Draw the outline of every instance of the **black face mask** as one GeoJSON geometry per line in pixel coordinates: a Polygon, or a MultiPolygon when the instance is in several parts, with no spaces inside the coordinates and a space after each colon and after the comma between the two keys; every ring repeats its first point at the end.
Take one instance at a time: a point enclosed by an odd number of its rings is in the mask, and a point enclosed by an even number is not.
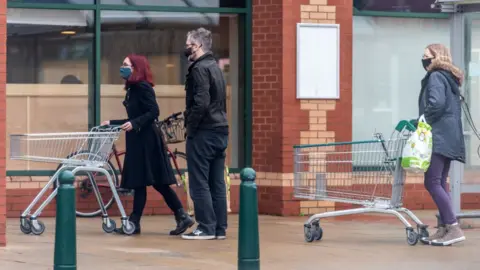
{"type": "Polygon", "coordinates": [[[187,48],[185,48],[184,53],[184,54],[187,58],[191,56],[193,52],[191,47],[187,48]]]}
{"type": "Polygon", "coordinates": [[[428,59],[422,59],[422,64],[425,70],[427,70],[428,66],[430,66],[430,65],[432,61],[432,59],[430,58],[426,58],[428,59]]]}

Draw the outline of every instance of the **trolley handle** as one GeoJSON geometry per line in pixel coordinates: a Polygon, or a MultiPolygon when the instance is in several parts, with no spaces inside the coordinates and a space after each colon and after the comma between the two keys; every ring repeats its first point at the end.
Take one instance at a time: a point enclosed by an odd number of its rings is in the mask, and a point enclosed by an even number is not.
{"type": "Polygon", "coordinates": [[[104,131],[111,132],[117,132],[121,130],[121,125],[105,125],[101,126],[98,126],[93,128],[92,130],[96,130],[100,132],[106,132],[104,131]]]}
{"type": "Polygon", "coordinates": [[[408,121],[406,120],[402,120],[401,119],[395,128],[396,131],[401,132],[404,130],[406,130],[410,132],[414,132],[416,129],[416,120],[412,120],[408,121]]]}
{"type": "Polygon", "coordinates": [[[122,126],[120,125],[104,125],[102,126],[98,126],[99,129],[110,129],[119,128],[122,126]]]}

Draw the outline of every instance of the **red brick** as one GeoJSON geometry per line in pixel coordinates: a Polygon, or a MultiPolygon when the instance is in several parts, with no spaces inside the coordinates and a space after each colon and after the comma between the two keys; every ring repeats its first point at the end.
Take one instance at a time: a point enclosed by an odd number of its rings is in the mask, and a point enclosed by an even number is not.
{"type": "MultiPolygon", "coordinates": [[[[308,112],[300,109],[300,101],[296,99],[296,24],[301,21],[300,16],[300,6],[309,4],[309,0],[293,1],[281,0],[277,1],[263,0],[258,0],[253,2],[253,129],[253,167],[260,172],[272,172],[291,173],[293,169],[293,145],[300,144],[300,131],[309,129],[308,112]]],[[[341,26],[341,98],[338,102],[335,110],[327,113],[327,130],[335,132],[337,141],[351,141],[352,128],[352,109],[351,105],[352,91],[352,15],[351,0],[329,2],[329,5],[337,5],[337,17],[341,26]]],[[[270,187],[268,193],[259,193],[261,212],[276,214],[292,214],[298,212],[294,207],[299,207],[288,188],[276,187],[270,187]],[[281,195],[281,202],[274,201],[278,198],[274,193],[281,195]],[[279,207],[283,209],[272,210],[279,207]]]]}

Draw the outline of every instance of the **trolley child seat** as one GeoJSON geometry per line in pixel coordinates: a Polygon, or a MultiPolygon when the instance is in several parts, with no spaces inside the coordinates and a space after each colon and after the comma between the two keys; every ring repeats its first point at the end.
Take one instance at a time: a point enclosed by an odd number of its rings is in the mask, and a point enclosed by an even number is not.
{"type": "MultiPolygon", "coordinates": [[[[58,185],[33,214],[31,212],[33,208],[56,181],[61,172],[65,170],[70,169],[74,175],[80,172],[87,173],[93,172],[102,174],[106,176],[110,188],[121,215],[121,222],[123,229],[126,234],[132,234],[135,229],[135,225],[128,221],[124,208],[110,174],[105,168],[112,150],[113,143],[119,138],[121,131],[120,127],[116,126],[99,126],[91,128],[90,132],[58,133],[16,134],[10,135],[10,159],[48,163],[56,163],[62,165],[51,178],[21,215],[20,220],[20,226],[22,233],[40,235],[45,231],[45,226],[41,221],[37,220],[43,209],[50,203],[57,193],[58,185]]],[[[96,182],[91,177],[90,181],[102,213],[102,227],[105,232],[112,233],[116,227],[115,221],[109,217],[96,182]]]]}
{"type": "Polygon", "coordinates": [[[294,196],[301,199],[320,200],[359,205],[364,207],[323,213],[312,215],[304,224],[305,241],[321,240],[324,232],[320,226],[320,219],[330,217],[358,214],[377,213],[395,215],[406,227],[407,241],[408,245],[416,245],[419,239],[423,237],[428,237],[427,225],[423,224],[412,212],[402,206],[405,173],[401,165],[401,154],[404,146],[410,135],[415,129],[412,123],[402,120],[396,127],[394,132],[389,140],[385,140],[381,134],[375,134],[375,139],[366,141],[341,142],[310,145],[294,145],[294,196]],[[417,225],[416,231],[401,213],[407,214],[417,225]]]}

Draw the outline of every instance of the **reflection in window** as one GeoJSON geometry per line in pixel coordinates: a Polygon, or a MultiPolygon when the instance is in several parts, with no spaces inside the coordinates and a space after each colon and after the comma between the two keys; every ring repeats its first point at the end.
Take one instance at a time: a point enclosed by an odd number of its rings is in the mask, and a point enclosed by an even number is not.
{"type": "Polygon", "coordinates": [[[354,16],[353,27],[353,120],[353,140],[360,140],[371,139],[374,132],[380,132],[389,137],[398,121],[404,119],[412,119],[418,117],[418,97],[420,89],[420,82],[426,73],[421,64],[422,53],[427,45],[433,43],[441,43],[449,46],[449,21],[442,19],[419,19],[354,16]]]}
{"type": "Polygon", "coordinates": [[[243,0],[160,0],[100,0],[101,4],[124,5],[138,5],[161,6],[186,7],[209,7],[213,8],[224,7],[236,7],[240,8],[245,7],[247,1],[243,0]]]}
{"type": "MultiPolygon", "coordinates": [[[[93,52],[93,13],[89,11],[73,10],[48,10],[14,9],[9,8],[7,17],[7,134],[18,133],[55,132],[66,132],[85,131],[88,127],[89,118],[88,101],[89,92],[92,88],[93,52]]],[[[38,163],[14,162],[7,160],[7,170],[44,169],[52,169],[52,166],[38,163]]]]}
{"type": "Polygon", "coordinates": [[[428,13],[441,13],[440,9],[432,9],[430,5],[434,3],[434,0],[354,0],[354,7],[359,10],[379,11],[396,12],[405,12],[428,13]]]}
{"type": "Polygon", "coordinates": [[[69,74],[88,84],[89,78],[89,71],[87,67],[92,56],[93,43],[93,12],[87,11],[67,10],[69,11],[20,9],[8,9],[7,28],[8,39],[7,44],[7,56],[8,60],[7,71],[7,83],[60,83],[63,77],[69,74]],[[85,68],[79,68],[81,64],[85,68]]]}
{"type": "Polygon", "coordinates": [[[8,0],[8,2],[15,3],[26,3],[45,4],[94,4],[95,2],[95,0],[8,0]]]}
{"type": "MultiPolygon", "coordinates": [[[[213,52],[220,66],[224,72],[228,90],[227,111],[231,132],[228,153],[228,159],[230,167],[241,167],[243,144],[243,95],[244,87],[242,34],[239,28],[238,16],[234,15],[226,16],[213,13],[178,13],[156,12],[112,11],[102,11],[102,57],[101,64],[102,80],[101,91],[102,95],[101,108],[102,119],[113,119],[125,116],[125,111],[121,103],[124,97],[123,82],[119,75],[119,68],[124,58],[131,53],[146,55],[150,62],[154,77],[156,91],[162,117],[185,109],[185,100],[184,82],[189,63],[183,53],[187,32],[202,26],[212,31],[213,39],[213,52]]],[[[184,151],[184,144],[173,146],[180,151],[184,151]]]]}

